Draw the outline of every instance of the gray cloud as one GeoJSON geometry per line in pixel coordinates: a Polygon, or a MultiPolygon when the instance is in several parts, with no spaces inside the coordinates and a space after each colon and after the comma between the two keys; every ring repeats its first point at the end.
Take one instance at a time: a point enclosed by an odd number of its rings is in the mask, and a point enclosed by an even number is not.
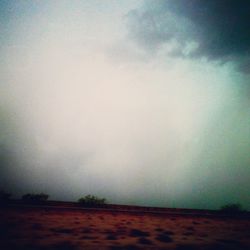
{"type": "Polygon", "coordinates": [[[128,15],[129,36],[133,37],[137,42],[150,52],[155,52],[159,49],[172,43],[176,45],[168,49],[168,54],[177,57],[194,57],[198,58],[205,57],[209,60],[213,60],[222,62],[233,61],[238,63],[239,69],[248,74],[247,65],[249,65],[248,59],[250,51],[250,30],[249,28],[250,18],[249,14],[250,10],[250,1],[243,1],[225,0],[219,1],[213,0],[209,1],[203,0],[192,0],[186,1],[182,0],[170,1],[157,0],[159,1],[145,1],[144,5],[142,8],[131,11],[128,15]]]}

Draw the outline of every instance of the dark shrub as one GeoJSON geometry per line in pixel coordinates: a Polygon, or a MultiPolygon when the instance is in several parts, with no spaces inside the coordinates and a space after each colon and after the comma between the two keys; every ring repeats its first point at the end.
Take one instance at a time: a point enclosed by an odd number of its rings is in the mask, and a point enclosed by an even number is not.
{"type": "Polygon", "coordinates": [[[242,208],[240,204],[236,204],[236,203],[234,204],[228,204],[221,207],[220,211],[228,213],[233,213],[231,214],[236,213],[242,212],[242,208]]]}
{"type": "Polygon", "coordinates": [[[106,203],[106,199],[102,198],[99,198],[95,196],[91,195],[86,195],[88,196],[83,197],[78,200],[79,204],[80,204],[86,207],[100,207],[105,205],[106,203]]]}
{"type": "Polygon", "coordinates": [[[33,194],[27,193],[29,194],[26,194],[22,196],[22,200],[26,202],[36,203],[40,203],[45,202],[48,200],[49,196],[50,195],[43,193],[37,194],[33,194]]]}

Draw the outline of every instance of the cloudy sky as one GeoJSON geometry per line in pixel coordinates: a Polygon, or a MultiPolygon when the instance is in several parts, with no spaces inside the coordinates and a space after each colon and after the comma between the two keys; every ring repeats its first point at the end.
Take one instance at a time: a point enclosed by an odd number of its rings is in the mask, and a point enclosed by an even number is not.
{"type": "Polygon", "coordinates": [[[139,0],[25,1],[2,0],[0,6],[0,188],[13,193],[17,197],[28,192],[47,192],[52,199],[75,200],[84,195],[91,194],[106,198],[110,203],[195,208],[217,208],[227,203],[241,203],[245,209],[250,209],[250,82],[250,1],[216,0],[139,0]]]}

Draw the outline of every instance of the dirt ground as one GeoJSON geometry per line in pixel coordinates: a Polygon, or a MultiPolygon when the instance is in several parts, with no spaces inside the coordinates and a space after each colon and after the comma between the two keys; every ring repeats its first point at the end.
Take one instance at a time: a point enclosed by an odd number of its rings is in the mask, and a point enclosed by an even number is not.
{"type": "Polygon", "coordinates": [[[172,249],[182,250],[213,249],[233,250],[250,249],[250,218],[227,218],[185,215],[152,214],[140,212],[136,213],[129,212],[84,210],[33,208],[6,208],[0,210],[0,249],[4,250],[15,249],[66,250],[89,249],[172,249]]]}

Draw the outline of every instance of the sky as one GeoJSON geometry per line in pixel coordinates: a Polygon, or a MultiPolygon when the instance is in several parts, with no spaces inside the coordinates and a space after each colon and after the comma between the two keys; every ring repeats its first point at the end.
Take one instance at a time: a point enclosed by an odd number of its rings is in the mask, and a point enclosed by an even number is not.
{"type": "Polygon", "coordinates": [[[50,199],[74,201],[87,194],[104,197],[111,203],[153,206],[216,209],[228,203],[240,203],[244,209],[250,210],[250,84],[250,15],[250,1],[210,0],[118,0],[100,1],[96,0],[24,1],[2,0],[0,7],[0,189],[11,192],[15,198],[27,193],[49,193],[50,199]]]}

